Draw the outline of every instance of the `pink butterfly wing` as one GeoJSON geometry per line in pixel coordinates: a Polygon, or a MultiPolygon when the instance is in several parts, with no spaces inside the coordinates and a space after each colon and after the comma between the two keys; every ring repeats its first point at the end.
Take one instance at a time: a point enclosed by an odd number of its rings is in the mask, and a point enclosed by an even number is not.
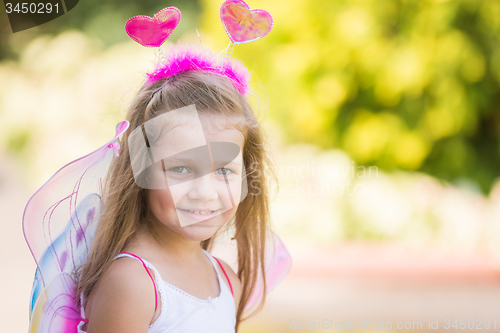
{"type": "Polygon", "coordinates": [[[55,173],[28,201],[23,216],[23,229],[25,238],[37,265],[31,296],[30,312],[31,332],[73,332],[73,330],[63,330],[64,327],[73,327],[74,317],[65,315],[77,311],[72,297],[66,297],[73,287],[68,279],[75,269],[85,260],[96,229],[100,212],[100,200],[102,193],[102,182],[106,175],[119,142],[118,138],[129,126],[128,121],[117,124],[115,137],[100,148],[93,152],[68,164],[55,173]]]}

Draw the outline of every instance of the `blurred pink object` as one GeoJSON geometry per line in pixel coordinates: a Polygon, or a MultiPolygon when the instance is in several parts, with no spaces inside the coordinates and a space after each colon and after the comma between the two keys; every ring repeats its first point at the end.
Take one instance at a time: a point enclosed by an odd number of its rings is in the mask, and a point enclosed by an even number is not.
{"type": "Polygon", "coordinates": [[[126,22],[125,27],[126,32],[133,40],[142,45],[148,47],[159,47],[168,39],[179,23],[181,18],[181,12],[175,7],[167,7],[155,14],[153,18],[146,16],[135,16],[131,18],[126,22]]]}
{"type": "MultiPolygon", "coordinates": [[[[272,246],[267,250],[265,258],[266,282],[266,294],[271,292],[286,276],[290,271],[292,263],[291,257],[285,246],[279,237],[269,229],[270,234],[274,237],[270,243],[272,246]]],[[[261,278],[259,279],[249,301],[245,307],[245,311],[249,310],[251,307],[261,299],[264,293],[264,284],[261,278]]]]}
{"type": "Polygon", "coordinates": [[[222,5],[220,11],[220,15],[222,23],[231,41],[235,44],[241,44],[251,42],[259,39],[267,35],[271,30],[273,26],[273,20],[271,15],[267,11],[260,9],[251,10],[249,6],[242,0],[227,0],[222,5]]]}

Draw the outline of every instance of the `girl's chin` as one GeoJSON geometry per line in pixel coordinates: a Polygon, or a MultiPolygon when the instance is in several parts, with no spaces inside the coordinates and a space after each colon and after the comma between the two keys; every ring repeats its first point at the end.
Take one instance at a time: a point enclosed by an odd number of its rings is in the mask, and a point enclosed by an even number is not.
{"type": "Polygon", "coordinates": [[[195,241],[203,241],[208,239],[212,237],[216,233],[220,226],[214,225],[204,225],[202,226],[198,224],[194,224],[181,228],[178,233],[182,236],[188,239],[195,241]]]}
{"type": "Polygon", "coordinates": [[[218,230],[231,220],[222,214],[214,218],[209,219],[188,225],[176,228],[178,233],[184,237],[192,240],[199,241],[203,241],[208,239],[214,235],[218,230]]]}

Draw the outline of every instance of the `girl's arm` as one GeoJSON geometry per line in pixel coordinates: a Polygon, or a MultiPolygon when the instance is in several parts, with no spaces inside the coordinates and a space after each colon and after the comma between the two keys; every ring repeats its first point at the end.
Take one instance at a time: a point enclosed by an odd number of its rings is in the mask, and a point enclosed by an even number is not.
{"type": "Polygon", "coordinates": [[[133,333],[147,332],[149,326],[152,322],[155,312],[155,300],[154,287],[151,279],[139,261],[131,258],[120,258],[113,261],[109,268],[105,271],[91,292],[87,306],[86,313],[88,316],[87,333],[106,333],[110,332],[133,333]]]}
{"type": "MultiPolygon", "coordinates": [[[[241,282],[236,274],[232,269],[227,263],[220,259],[218,259],[224,268],[230,280],[234,295],[234,299],[236,307],[237,308],[241,297],[242,289],[241,282]]],[[[230,289],[229,285],[224,274],[220,268],[219,266],[218,268],[221,276],[222,276],[228,287],[230,289]]]]}

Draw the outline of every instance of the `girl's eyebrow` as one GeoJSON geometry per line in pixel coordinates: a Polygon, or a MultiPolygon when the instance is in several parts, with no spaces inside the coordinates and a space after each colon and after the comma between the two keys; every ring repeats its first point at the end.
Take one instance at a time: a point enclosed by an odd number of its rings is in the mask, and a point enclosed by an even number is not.
{"type": "MultiPolygon", "coordinates": [[[[175,156],[173,157],[168,157],[164,159],[165,163],[194,163],[196,162],[205,164],[210,165],[210,160],[206,160],[202,158],[193,158],[185,156],[184,157],[180,156],[175,156]]],[[[234,159],[231,161],[220,160],[214,159],[214,162],[217,166],[222,165],[232,165],[241,166],[243,162],[239,159],[234,159]]]]}
{"type": "Polygon", "coordinates": [[[241,163],[238,163],[237,157],[241,152],[240,148],[237,144],[230,142],[212,142],[209,144],[192,148],[162,159],[171,162],[197,162],[202,164],[211,163],[211,161],[218,164],[225,163],[223,164],[237,163],[241,166],[241,163]]]}
{"type": "Polygon", "coordinates": [[[224,162],[224,165],[238,165],[238,166],[242,165],[241,161],[239,160],[234,159],[234,160],[227,162],[229,161],[222,161],[214,160],[214,163],[217,164],[223,164],[224,162]]]}
{"type": "Polygon", "coordinates": [[[174,157],[168,157],[163,159],[164,161],[169,162],[174,162],[172,163],[181,162],[193,162],[200,161],[200,159],[195,159],[188,157],[176,156],[172,156],[174,157]]]}

